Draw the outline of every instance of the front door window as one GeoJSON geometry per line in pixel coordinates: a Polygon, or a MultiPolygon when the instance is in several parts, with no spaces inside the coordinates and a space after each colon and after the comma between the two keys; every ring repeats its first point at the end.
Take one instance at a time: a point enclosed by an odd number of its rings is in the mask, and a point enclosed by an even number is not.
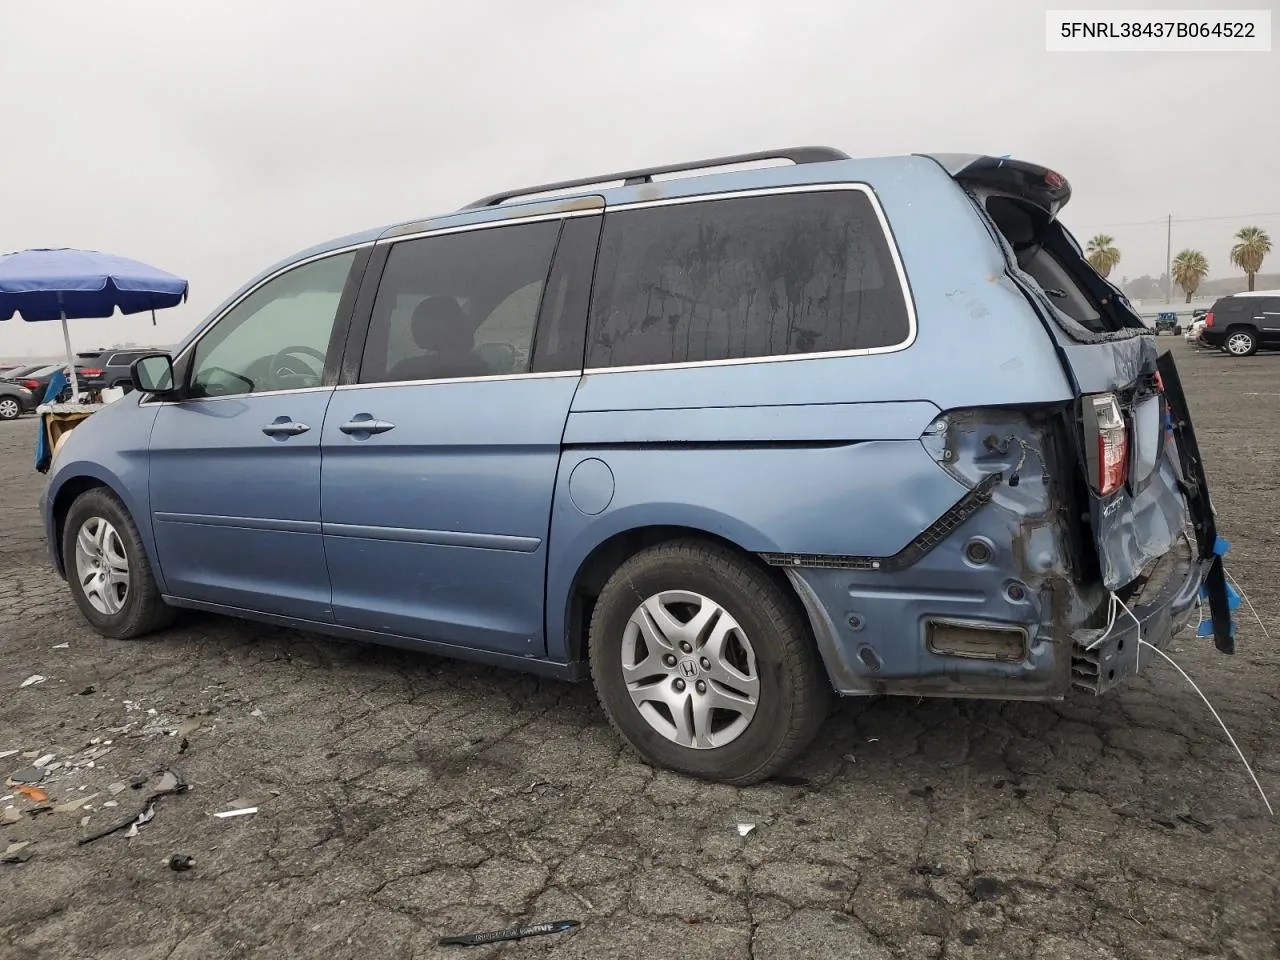
{"type": "Polygon", "coordinates": [[[208,398],[320,387],[342,293],[356,255],[353,250],[298,266],[260,286],[226,314],[195,345],[190,378],[190,397],[208,398]]]}

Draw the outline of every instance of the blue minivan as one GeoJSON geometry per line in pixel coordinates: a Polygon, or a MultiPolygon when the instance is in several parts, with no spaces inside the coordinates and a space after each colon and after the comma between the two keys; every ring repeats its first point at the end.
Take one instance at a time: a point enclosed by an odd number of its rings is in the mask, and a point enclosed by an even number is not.
{"type": "Polygon", "coordinates": [[[133,638],[169,624],[178,607],[220,613],[593,683],[619,735],[651,764],[742,785],[770,777],[806,747],[828,717],[832,694],[1059,699],[1074,687],[1101,694],[1141,668],[1139,639],[1163,647],[1202,609],[1220,650],[1233,652],[1233,630],[1206,479],[1175,366],[1118,289],[1094,271],[1057,217],[1071,190],[1059,173],[1021,161],[960,154],[854,159],[827,147],[804,147],[619,173],[495,194],[450,214],[369,231],[311,248],[259,275],[227,300],[172,353],[139,358],[132,370],[138,390],[87,419],[56,452],[42,509],[52,557],[85,617],[104,637],[133,638]]]}

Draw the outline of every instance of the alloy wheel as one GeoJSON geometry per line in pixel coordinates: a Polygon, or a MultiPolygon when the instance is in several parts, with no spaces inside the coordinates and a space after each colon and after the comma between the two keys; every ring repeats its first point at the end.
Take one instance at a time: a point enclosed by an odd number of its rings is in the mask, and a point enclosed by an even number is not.
{"type": "Polygon", "coordinates": [[[1230,353],[1237,356],[1243,356],[1247,355],[1252,351],[1254,343],[1252,336],[1246,333],[1238,333],[1230,336],[1227,341],[1227,348],[1230,353]]]}
{"type": "Polygon", "coordinates": [[[78,581],[90,605],[98,612],[110,616],[119,613],[127,600],[130,584],[129,562],[122,540],[113,525],[102,517],[90,517],[82,525],[76,539],[75,561],[78,581]]]}

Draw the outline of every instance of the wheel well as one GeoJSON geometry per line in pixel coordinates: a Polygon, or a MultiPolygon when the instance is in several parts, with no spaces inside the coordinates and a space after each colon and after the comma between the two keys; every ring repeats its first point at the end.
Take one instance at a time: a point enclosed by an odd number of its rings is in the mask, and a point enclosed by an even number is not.
{"type": "Polygon", "coordinates": [[[607,581],[626,560],[642,550],[673,540],[696,539],[717,544],[732,550],[756,565],[783,589],[785,595],[794,601],[807,627],[809,621],[787,577],[780,569],[764,563],[757,555],[745,550],[731,540],[699,529],[674,525],[642,527],[616,534],[596,547],[580,565],[570,592],[568,615],[566,621],[568,657],[571,662],[587,659],[587,633],[595,603],[607,581]]]}
{"type": "Polygon", "coordinates": [[[58,571],[65,576],[65,565],[62,553],[62,544],[66,518],[72,504],[83,494],[95,488],[108,486],[94,477],[81,476],[71,478],[63,484],[55,498],[52,509],[54,528],[54,549],[58,562],[58,571]]]}

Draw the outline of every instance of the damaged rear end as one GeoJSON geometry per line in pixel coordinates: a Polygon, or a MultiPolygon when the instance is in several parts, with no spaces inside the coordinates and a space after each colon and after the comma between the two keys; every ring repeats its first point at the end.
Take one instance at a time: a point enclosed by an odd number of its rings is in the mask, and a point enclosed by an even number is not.
{"type": "Polygon", "coordinates": [[[1043,449],[1046,504],[1058,518],[1058,536],[1071,572],[1062,585],[1070,597],[1055,614],[1072,626],[1072,685],[1101,693],[1139,669],[1139,638],[1158,647],[1168,643],[1193,617],[1203,598],[1208,601],[1207,627],[1221,652],[1234,652],[1230,605],[1212,505],[1190,415],[1172,356],[1158,354],[1156,341],[1121,292],[1090,266],[1077,242],[1057,219],[1070,194],[1068,182],[1055,172],[1023,162],[981,157],[934,157],[969,195],[1006,257],[1008,275],[1050,337],[1075,395],[1071,405],[1022,417],[1041,426],[1024,439],[1011,429],[1005,439],[976,413],[948,418],[948,468],[974,483],[991,457],[991,444],[1022,443],[1021,454],[1043,449]]]}

